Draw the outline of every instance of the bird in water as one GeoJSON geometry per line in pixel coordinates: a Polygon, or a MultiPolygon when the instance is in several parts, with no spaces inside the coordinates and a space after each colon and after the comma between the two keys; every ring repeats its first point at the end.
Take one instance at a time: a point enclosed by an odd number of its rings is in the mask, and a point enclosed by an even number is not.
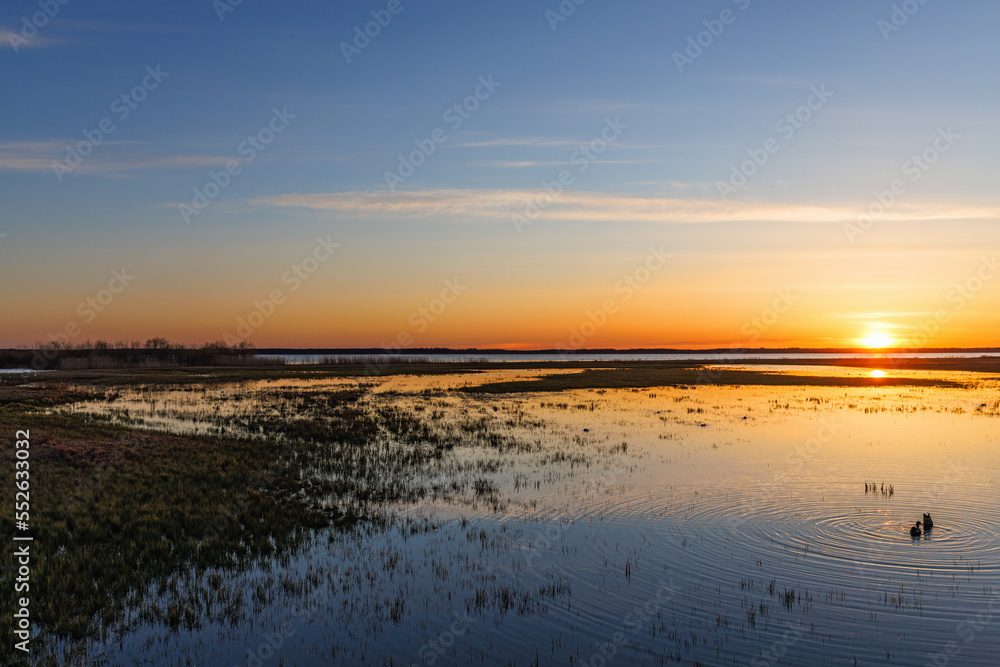
{"type": "Polygon", "coordinates": [[[910,528],[910,533],[911,537],[916,537],[922,534],[921,526],[921,522],[917,522],[914,526],[910,528]]]}
{"type": "Polygon", "coordinates": [[[923,516],[923,526],[924,530],[928,530],[932,528],[934,524],[930,514],[924,513],[923,516]]]}

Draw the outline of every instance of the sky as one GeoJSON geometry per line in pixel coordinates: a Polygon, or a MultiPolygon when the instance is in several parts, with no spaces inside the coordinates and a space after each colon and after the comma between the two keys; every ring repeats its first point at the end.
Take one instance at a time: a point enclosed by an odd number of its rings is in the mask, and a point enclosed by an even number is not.
{"type": "Polygon", "coordinates": [[[96,340],[250,341],[259,347],[714,348],[886,346],[1000,346],[1000,206],[996,194],[1000,50],[995,34],[1000,5],[986,0],[796,2],[789,0],[440,2],[400,0],[274,3],[261,0],[136,1],[12,0],[0,7],[0,285],[0,346],[96,340]]]}

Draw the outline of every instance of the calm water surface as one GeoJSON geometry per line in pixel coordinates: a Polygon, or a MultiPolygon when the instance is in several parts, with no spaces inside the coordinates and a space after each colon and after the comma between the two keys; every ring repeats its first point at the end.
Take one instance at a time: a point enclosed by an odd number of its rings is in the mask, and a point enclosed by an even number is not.
{"type": "MultiPolygon", "coordinates": [[[[344,535],[320,531],[302,552],[269,568],[229,576],[239,583],[272,582],[274,595],[244,626],[168,634],[148,628],[106,648],[107,657],[157,664],[248,664],[247,650],[263,664],[586,664],[700,664],[989,665],[1000,650],[1000,380],[976,374],[891,371],[895,375],[938,377],[966,383],[968,388],[692,387],[468,397],[449,388],[535,374],[500,371],[491,373],[380,380],[365,400],[398,402],[443,424],[471,415],[501,419],[513,435],[535,446],[531,451],[504,453],[477,447],[458,447],[448,455],[478,464],[484,495],[397,506],[398,525],[344,535]],[[935,528],[916,539],[907,532],[925,511],[934,515],[935,528]],[[287,577],[312,582],[304,591],[288,592],[277,583],[287,577]],[[271,641],[278,628],[291,628],[294,633],[271,641]]],[[[111,402],[75,406],[162,430],[206,431],[212,414],[274,405],[277,387],[324,391],[358,384],[358,380],[252,382],[197,392],[150,389],[124,393],[111,402]]],[[[775,372],[855,375],[869,370],[774,367],[775,372]]]]}

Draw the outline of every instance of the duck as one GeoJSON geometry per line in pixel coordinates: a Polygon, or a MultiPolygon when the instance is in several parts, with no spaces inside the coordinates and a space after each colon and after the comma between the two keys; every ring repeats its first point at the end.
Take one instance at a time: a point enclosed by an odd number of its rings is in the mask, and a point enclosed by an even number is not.
{"type": "Polygon", "coordinates": [[[917,522],[914,526],[910,528],[910,533],[911,537],[916,537],[922,534],[921,526],[921,522],[917,522]]]}
{"type": "Polygon", "coordinates": [[[923,516],[923,526],[924,530],[928,530],[934,527],[933,521],[930,514],[924,513],[923,516]]]}

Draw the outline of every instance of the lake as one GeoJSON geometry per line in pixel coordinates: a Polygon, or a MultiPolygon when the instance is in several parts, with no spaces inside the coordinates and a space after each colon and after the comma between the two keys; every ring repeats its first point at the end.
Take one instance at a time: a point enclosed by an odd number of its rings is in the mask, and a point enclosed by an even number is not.
{"type": "MultiPolygon", "coordinates": [[[[404,480],[425,491],[414,499],[385,503],[386,521],[345,531],[331,528],[312,531],[300,548],[243,571],[219,571],[246,600],[239,623],[209,622],[194,630],[169,631],[141,622],[119,640],[94,648],[108,658],[146,664],[196,664],[595,665],[635,664],[770,665],[836,664],[991,665],[1000,650],[1000,377],[975,373],[890,370],[890,376],[951,380],[962,387],[693,386],[481,395],[455,391],[470,385],[542,373],[501,369],[485,373],[245,382],[201,388],[139,387],[69,408],[146,428],[264,438],[269,434],[244,430],[236,417],[257,410],[287,415],[289,390],[314,395],[360,387],[369,406],[395,406],[445,431],[470,436],[404,480]],[[915,538],[908,531],[928,511],[935,527],[915,538]],[[475,421],[497,424],[495,438],[462,426],[475,421]]],[[[778,366],[760,369],[777,373],[846,376],[871,373],[868,369],[778,366]]]]}

